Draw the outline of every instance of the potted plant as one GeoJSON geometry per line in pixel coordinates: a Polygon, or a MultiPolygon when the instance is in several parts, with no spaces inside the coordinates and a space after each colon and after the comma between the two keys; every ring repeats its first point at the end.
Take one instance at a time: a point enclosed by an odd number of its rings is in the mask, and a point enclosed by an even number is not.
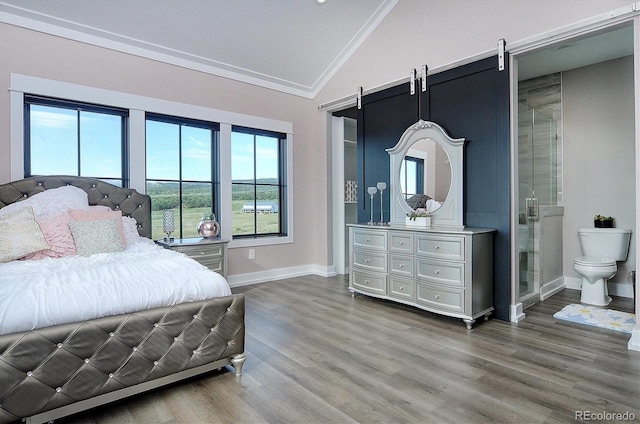
{"type": "Polygon", "coordinates": [[[594,226],[597,228],[613,228],[614,218],[612,217],[608,217],[601,215],[597,214],[594,218],[594,226]]]}
{"type": "Polygon", "coordinates": [[[428,228],[431,224],[431,218],[429,213],[426,209],[422,208],[417,208],[417,209],[407,214],[405,221],[406,226],[410,226],[428,228]]]}

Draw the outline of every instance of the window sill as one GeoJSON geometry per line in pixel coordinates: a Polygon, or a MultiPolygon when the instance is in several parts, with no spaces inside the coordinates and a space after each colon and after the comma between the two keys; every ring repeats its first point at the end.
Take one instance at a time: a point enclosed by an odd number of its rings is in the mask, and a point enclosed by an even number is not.
{"type": "Polygon", "coordinates": [[[232,249],[235,248],[251,247],[273,245],[294,243],[293,235],[289,235],[284,237],[268,237],[250,238],[246,238],[236,239],[229,242],[228,248],[232,249]]]}

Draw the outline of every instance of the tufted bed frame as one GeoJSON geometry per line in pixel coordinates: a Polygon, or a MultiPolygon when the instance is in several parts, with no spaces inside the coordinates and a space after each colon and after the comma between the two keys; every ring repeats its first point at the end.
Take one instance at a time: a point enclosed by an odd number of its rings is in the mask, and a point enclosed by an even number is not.
{"type": "MultiPolygon", "coordinates": [[[[137,394],[231,364],[239,377],[246,357],[244,353],[244,295],[232,295],[224,297],[73,323],[65,324],[18,333],[0,335],[0,424],[21,420],[28,422],[45,422],[137,394]]],[[[63,176],[30,177],[0,186],[0,207],[16,202],[45,190],[70,184],[87,191],[90,205],[106,205],[136,219],[140,236],[151,237],[151,198],[130,189],[117,187],[99,180],[81,177],[63,176]]]]}

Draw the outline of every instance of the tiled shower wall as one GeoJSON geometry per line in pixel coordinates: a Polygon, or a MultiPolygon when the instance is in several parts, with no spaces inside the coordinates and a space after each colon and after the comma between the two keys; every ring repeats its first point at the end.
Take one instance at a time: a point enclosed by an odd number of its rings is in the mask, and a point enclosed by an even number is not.
{"type": "MultiPolygon", "coordinates": [[[[548,161],[552,161],[556,169],[555,176],[556,196],[555,202],[545,202],[540,204],[563,205],[562,192],[562,93],[561,87],[562,77],[561,72],[544,76],[519,82],[518,101],[553,119],[556,124],[556,153],[555,158],[549,158],[548,161]]],[[[519,163],[529,163],[528,159],[533,155],[542,161],[549,156],[549,150],[544,146],[536,146],[532,152],[531,147],[531,141],[527,132],[519,134],[519,163]]],[[[520,192],[528,192],[527,187],[531,186],[532,182],[523,177],[523,172],[519,172],[520,192]]],[[[535,177],[539,179],[549,179],[550,173],[546,169],[536,173],[535,177]]],[[[524,175],[533,176],[533,172],[524,172],[524,175]]],[[[543,185],[551,182],[543,181],[543,185]]]]}

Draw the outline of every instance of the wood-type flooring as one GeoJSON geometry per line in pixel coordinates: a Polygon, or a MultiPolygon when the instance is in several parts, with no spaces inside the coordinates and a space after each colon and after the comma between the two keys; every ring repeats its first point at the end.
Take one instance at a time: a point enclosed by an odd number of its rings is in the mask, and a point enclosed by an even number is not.
{"type": "MultiPolygon", "coordinates": [[[[623,413],[634,414],[636,423],[640,421],[640,352],[627,350],[628,334],[556,320],[551,316],[567,304],[579,302],[579,291],[566,290],[526,310],[526,319],[517,324],[492,319],[478,324],[469,332],[461,320],[440,316],[413,308],[363,296],[351,297],[345,277],[306,276],[234,289],[246,295],[246,350],[248,358],[240,378],[227,368],[181,383],[55,421],[59,423],[444,423],[535,423],[622,422],[623,413]]],[[[616,298],[610,308],[633,312],[633,299],[616,298]]]]}

